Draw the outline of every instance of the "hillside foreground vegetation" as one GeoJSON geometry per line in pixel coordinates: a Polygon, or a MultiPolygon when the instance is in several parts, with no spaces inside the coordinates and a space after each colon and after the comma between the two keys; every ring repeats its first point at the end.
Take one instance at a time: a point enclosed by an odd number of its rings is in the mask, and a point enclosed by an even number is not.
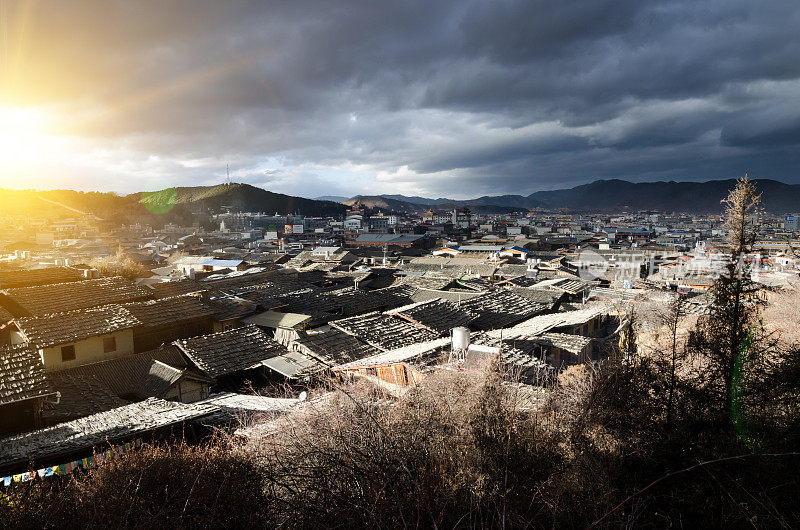
{"type": "MultiPolygon", "coordinates": [[[[601,363],[569,368],[547,387],[546,397],[532,404],[510,375],[491,363],[478,372],[438,369],[398,398],[364,381],[331,381],[295,412],[276,418],[251,419],[246,437],[221,433],[200,446],[152,444],[109,461],[79,477],[16,485],[0,508],[0,521],[16,527],[167,528],[353,528],[462,528],[485,527],[534,528],[800,528],[800,476],[800,346],[763,326],[763,304],[749,278],[732,265],[717,281],[709,314],[687,320],[680,298],[662,313],[632,309],[627,318],[631,329],[601,363]]],[[[750,221],[759,199],[746,179],[740,182],[727,202],[732,256],[748,253],[752,238],[750,221]]]]}

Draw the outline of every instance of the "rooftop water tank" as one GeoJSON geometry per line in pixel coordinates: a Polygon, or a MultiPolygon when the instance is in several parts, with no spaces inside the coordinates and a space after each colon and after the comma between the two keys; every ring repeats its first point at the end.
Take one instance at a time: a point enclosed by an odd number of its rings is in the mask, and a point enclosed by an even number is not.
{"type": "Polygon", "coordinates": [[[468,328],[464,327],[457,327],[452,329],[452,350],[467,350],[469,346],[470,342],[470,332],[468,328]]]}

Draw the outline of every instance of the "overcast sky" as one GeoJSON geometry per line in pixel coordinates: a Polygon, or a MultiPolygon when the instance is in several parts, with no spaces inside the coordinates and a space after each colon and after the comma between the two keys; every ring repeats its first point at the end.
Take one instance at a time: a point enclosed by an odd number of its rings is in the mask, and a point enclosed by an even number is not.
{"type": "Polygon", "coordinates": [[[638,180],[703,180],[743,175],[800,183],[800,2],[763,0],[661,1],[637,0],[352,1],[59,1],[0,0],[1,134],[0,185],[7,187],[62,187],[129,192],[167,186],[210,184],[224,181],[228,163],[232,179],[300,196],[394,193],[459,198],[567,187],[601,178],[638,180]]]}

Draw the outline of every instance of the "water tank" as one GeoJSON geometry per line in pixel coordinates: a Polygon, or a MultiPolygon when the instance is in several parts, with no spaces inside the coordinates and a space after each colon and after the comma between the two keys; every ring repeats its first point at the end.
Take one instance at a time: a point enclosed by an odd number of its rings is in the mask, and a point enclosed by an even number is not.
{"type": "Polygon", "coordinates": [[[457,327],[452,329],[452,350],[464,350],[468,349],[470,342],[470,332],[468,328],[464,327],[457,327]]]}
{"type": "Polygon", "coordinates": [[[193,268],[188,268],[186,271],[188,278],[194,280],[196,276],[195,273],[195,269],[193,268]]]}

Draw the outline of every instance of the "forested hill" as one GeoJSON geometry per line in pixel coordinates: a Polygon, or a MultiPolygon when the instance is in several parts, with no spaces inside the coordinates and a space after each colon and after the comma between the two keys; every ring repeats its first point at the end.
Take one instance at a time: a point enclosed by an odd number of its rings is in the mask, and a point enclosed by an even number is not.
{"type": "Polygon", "coordinates": [[[157,225],[167,222],[191,223],[194,215],[220,212],[224,206],[243,211],[258,211],[270,214],[288,214],[295,213],[307,216],[338,216],[345,212],[346,206],[334,202],[313,200],[275,193],[246,184],[223,184],[212,186],[170,188],[155,192],[141,192],[123,196],[112,193],[84,192],[69,190],[10,190],[0,189],[0,215],[44,217],[54,219],[89,215],[114,223],[142,222],[157,225]]]}
{"type": "Polygon", "coordinates": [[[339,203],[301,198],[273,192],[247,184],[238,183],[210,186],[186,187],[173,188],[156,192],[148,192],[132,194],[128,197],[142,203],[146,206],[172,201],[176,204],[214,212],[219,211],[226,207],[242,211],[261,212],[269,214],[291,214],[295,213],[306,216],[335,216],[344,214],[346,207],[339,203]]]}

